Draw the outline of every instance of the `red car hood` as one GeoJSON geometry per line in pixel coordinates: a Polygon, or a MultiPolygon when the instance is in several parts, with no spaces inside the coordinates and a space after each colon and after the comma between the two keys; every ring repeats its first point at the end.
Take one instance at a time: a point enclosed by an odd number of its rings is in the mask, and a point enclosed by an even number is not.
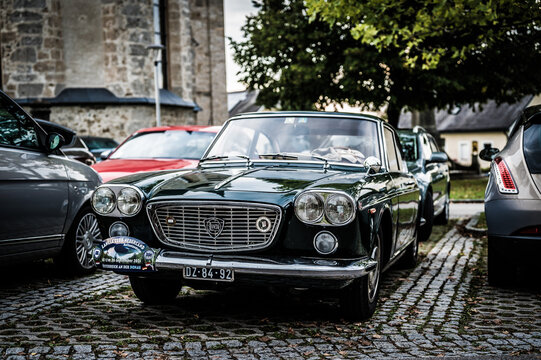
{"type": "Polygon", "coordinates": [[[98,163],[92,166],[100,175],[105,183],[106,182],[119,177],[135,173],[142,172],[177,169],[188,167],[194,167],[198,165],[198,160],[177,159],[110,159],[98,163]]]}

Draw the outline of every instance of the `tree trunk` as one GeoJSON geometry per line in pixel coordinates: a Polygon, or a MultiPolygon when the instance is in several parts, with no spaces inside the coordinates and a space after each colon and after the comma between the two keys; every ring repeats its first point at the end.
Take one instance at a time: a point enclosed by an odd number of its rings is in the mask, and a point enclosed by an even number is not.
{"type": "Polygon", "coordinates": [[[397,129],[401,111],[402,110],[402,106],[397,103],[395,99],[391,98],[388,105],[387,112],[387,117],[388,123],[392,125],[395,129],[397,129]]]}

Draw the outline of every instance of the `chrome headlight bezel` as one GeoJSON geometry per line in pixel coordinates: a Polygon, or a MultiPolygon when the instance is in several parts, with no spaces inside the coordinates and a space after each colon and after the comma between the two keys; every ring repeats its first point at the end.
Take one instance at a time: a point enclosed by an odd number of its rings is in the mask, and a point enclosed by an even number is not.
{"type": "Polygon", "coordinates": [[[144,193],[138,188],[136,186],[124,184],[104,184],[97,188],[92,196],[92,208],[98,215],[112,217],[131,217],[136,216],[140,212],[143,207],[145,198],[144,193]],[[94,198],[97,192],[102,189],[107,189],[111,191],[114,195],[114,205],[112,210],[106,213],[104,212],[100,212],[95,208],[94,203],[94,198]],[[125,189],[130,189],[130,191],[134,191],[136,195],[138,202],[137,208],[130,213],[124,212],[120,210],[119,201],[118,201],[122,192],[127,190],[125,189]]]}
{"type": "Polygon", "coordinates": [[[304,223],[311,224],[315,224],[320,223],[324,216],[324,199],[319,193],[315,192],[306,191],[298,195],[295,200],[294,204],[294,208],[295,214],[300,221],[304,223]],[[301,204],[300,206],[301,201],[308,197],[312,197],[318,204],[319,207],[318,212],[319,212],[318,216],[311,220],[303,217],[300,212],[301,204]]]}
{"type": "Polygon", "coordinates": [[[355,214],[355,203],[351,197],[346,194],[335,193],[330,195],[326,198],[325,205],[325,216],[328,222],[334,225],[338,226],[347,224],[351,221],[355,214]],[[331,207],[330,202],[337,199],[345,200],[345,202],[349,205],[350,211],[349,209],[349,213],[345,218],[345,220],[339,221],[341,220],[332,219],[330,208],[331,207]]]}
{"type": "MultiPolygon", "coordinates": [[[[141,210],[142,206],[142,198],[140,193],[132,187],[123,187],[118,193],[117,198],[117,202],[116,206],[120,213],[126,216],[133,216],[137,214],[141,210]],[[136,202],[135,207],[132,211],[125,211],[124,206],[126,206],[125,201],[126,203],[126,197],[131,197],[133,196],[136,202]],[[132,194],[127,194],[129,192],[132,194]]],[[[127,206],[133,205],[135,204],[127,204],[127,206]]]]}
{"type": "Polygon", "coordinates": [[[92,195],[91,201],[91,205],[93,209],[97,214],[102,215],[108,215],[114,211],[116,207],[116,195],[112,189],[106,186],[101,186],[96,189],[92,195]],[[97,203],[96,199],[102,192],[107,192],[111,199],[111,204],[110,209],[109,207],[107,211],[101,211],[96,207],[96,203],[97,203]]]}
{"type": "Polygon", "coordinates": [[[295,213],[298,220],[306,224],[328,226],[343,226],[349,224],[354,220],[356,212],[356,204],[353,198],[348,194],[342,191],[320,189],[322,190],[307,190],[300,193],[296,198],[294,203],[295,213]],[[308,194],[316,196],[323,200],[323,212],[316,221],[308,221],[299,216],[298,206],[299,200],[308,195],[308,194]],[[351,212],[345,221],[334,221],[327,215],[328,211],[328,201],[339,196],[345,198],[350,205],[351,212]]]}

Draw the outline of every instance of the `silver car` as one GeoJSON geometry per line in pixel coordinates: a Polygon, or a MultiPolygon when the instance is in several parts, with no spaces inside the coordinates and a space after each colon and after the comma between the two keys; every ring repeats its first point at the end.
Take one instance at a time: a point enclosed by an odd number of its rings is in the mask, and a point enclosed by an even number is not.
{"type": "Polygon", "coordinates": [[[480,154],[481,159],[489,161],[493,159],[490,176],[485,195],[485,210],[488,228],[488,269],[489,283],[493,285],[510,285],[529,274],[524,271],[525,267],[520,265],[531,265],[538,264],[538,258],[541,248],[541,105],[527,108],[511,128],[508,142],[502,151],[492,148],[483,149],[480,154]]]}
{"type": "Polygon", "coordinates": [[[71,142],[75,134],[68,129],[48,122],[37,123],[6,95],[0,90],[0,264],[11,262],[54,256],[74,273],[90,273],[96,268],[90,252],[95,241],[102,239],[96,218],[88,204],[94,190],[101,182],[99,175],[91,168],[77,161],[68,159],[59,149],[63,144],[71,142]]]}

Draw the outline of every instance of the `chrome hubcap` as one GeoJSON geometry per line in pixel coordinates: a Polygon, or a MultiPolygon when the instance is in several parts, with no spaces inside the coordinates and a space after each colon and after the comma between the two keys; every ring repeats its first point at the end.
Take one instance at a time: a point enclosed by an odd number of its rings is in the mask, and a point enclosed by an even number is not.
{"type": "Polygon", "coordinates": [[[368,274],[368,293],[369,301],[372,302],[376,295],[378,289],[380,276],[380,242],[379,235],[377,235],[377,243],[373,251],[371,256],[377,263],[376,267],[373,271],[368,274]]]}
{"type": "Polygon", "coordinates": [[[81,266],[86,269],[92,268],[95,264],[92,255],[92,249],[94,245],[94,242],[102,239],[96,216],[92,213],[88,213],[81,218],[77,227],[75,236],[76,244],[76,251],[78,260],[81,266]]]}

